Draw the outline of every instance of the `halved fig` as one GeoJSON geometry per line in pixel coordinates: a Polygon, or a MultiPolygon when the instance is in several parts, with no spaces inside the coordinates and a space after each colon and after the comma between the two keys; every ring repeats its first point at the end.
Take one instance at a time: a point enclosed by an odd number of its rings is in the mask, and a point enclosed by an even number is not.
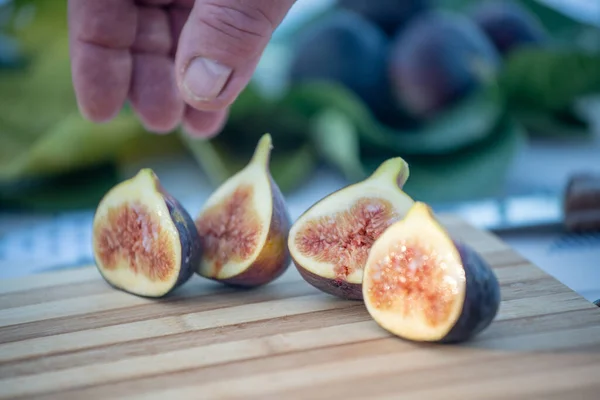
{"type": "Polygon", "coordinates": [[[416,202],[403,219],[390,226],[373,245],[365,266],[363,286],[364,301],[369,314],[381,327],[402,338],[414,341],[446,343],[465,341],[478,334],[489,326],[497,314],[501,300],[499,283],[492,269],[478,253],[470,247],[453,240],[435,217],[429,206],[421,202],[416,202]]]}
{"type": "Polygon", "coordinates": [[[386,160],[365,180],[345,187],[319,200],[300,216],[291,228],[288,243],[292,259],[302,277],[309,283],[324,292],[345,299],[362,300],[362,281],[363,269],[371,246],[387,227],[403,217],[414,202],[402,189],[409,176],[409,166],[403,159],[398,157],[386,160]]]}
{"type": "Polygon", "coordinates": [[[204,251],[197,268],[197,273],[204,277],[230,285],[251,287],[269,283],[283,274],[291,262],[286,243],[291,221],[287,207],[280,189],[272,177],[269,168],[272,139],[269,133],[260,138],[251,160],[244,168],[224,182],[209,198],[195,220],[195,224],[204,244],[204,251]]]}
{"type": "Polygon", "coordinates": [[[111,286],[136,295],[147,297],[162,297],[183,284],[191,277],[202,251],[200,240],[191,217],[181,204],[166,191],[153,171],[147,168],[139,171],[135,176],[116,185],[105,195],[98,205],[93,222],[93,250],[97,268],[103,277],[111,286]]]}

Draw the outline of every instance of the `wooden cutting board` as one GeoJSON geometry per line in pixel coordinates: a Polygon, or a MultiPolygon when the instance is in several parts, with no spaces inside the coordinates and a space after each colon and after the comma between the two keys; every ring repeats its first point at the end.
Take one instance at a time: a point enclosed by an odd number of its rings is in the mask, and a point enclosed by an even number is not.
{"type": "Polygon", "coordinates": [[[477,230],[450,215],[441,219],[454,235],[475,247],[494,267],[501,283],[503,301],[498,316],[490,327],[470,343],[459,345],[419,345],[391,336],[372,321],[361,302],[341,300],[321,293],[304,282],[293,267],[279,280],[258,290],[236,291],[196,277],[169,299],[158,301],[143,299],[111,289],[92,266],[0,282],[0,396],[72,399],[137,397],[167,399],[255,398],[260,399],[414,398],[419,399],[600,399],[600,309],[536,267],[491,234],[477,230]]]}

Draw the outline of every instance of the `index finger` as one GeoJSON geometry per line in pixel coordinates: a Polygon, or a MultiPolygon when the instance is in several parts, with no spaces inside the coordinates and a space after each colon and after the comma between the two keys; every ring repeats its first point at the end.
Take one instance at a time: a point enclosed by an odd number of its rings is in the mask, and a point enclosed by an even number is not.
{"type": "Polygon", "coordinates": [[[132,57],[129,49],[135,40],[137,24],[137,10],[133,0],[68,0],[68,13],[71,59],[73,85],[81,113],[87,118],[96,122],[102,122],[113,118],[123,106],[128,94],[132,71],[132,57]]]}

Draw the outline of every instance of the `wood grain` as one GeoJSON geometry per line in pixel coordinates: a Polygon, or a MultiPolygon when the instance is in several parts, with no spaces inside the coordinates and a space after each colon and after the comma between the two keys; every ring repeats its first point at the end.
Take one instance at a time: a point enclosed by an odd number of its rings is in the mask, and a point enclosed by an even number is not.
{"type": "Polygon", "coordinates": [[[442,219],[454,237],[473,245],[492,265],[501,283],[502,302],[498,316],[489,328],[469,343],[450,346],[414,344],[389,335],[370,318],[361,302],[341,300],[321,293],[303,281],[293,268],[272,284],[256,290],[239,291],[196,277],[169,298],[161,300],[141,299],[108,287],[92,266],[3,282],[0,286],[0,398],[30,397],[59,399],[104,398],[167,398],[322,399],[339,398],[515,399],[560,398],[597,399],[600,387],[600,309],[526,260],[489,232],[482,232],[451,215],[442,219]]]}

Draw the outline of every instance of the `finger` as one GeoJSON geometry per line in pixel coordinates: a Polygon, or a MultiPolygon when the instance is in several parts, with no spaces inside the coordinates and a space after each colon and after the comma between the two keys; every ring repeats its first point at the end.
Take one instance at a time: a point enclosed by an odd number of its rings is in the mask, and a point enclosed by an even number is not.
{"type": "Polygon", "coordinates": [[[174,1],[172,0],[136,0],[136,3],[141,5],[156,6],[165,6],[170,4],[174,1]]]}
{"type": "Polygon", "coordinates": [[[167,133],[176,128],[183,118],[184,110],[184,103],[179,94],[175,81],[173,62],[168,56],[152,54],[134,54],[134,61],[133,76],[130,94],[131,104],[145,127],[150,131],[157,133],[167,133]]]}
{"type": "Polygon", "coordinates": [[[145,53],[162,54],[167,55],[171,49],[172,45],[172,38],[168,13],[161,9],[154,7],[138,7],[138,14],[136,37],[131,50],[137,53],[145,53]]]}
{"type": "Polygon", "coordinates": [[[136,7],[131,0],[69,0],[68,13],[72,70],[74,90],[81,113],[87,118],[96,122],[102,122],[113,118],[120,110],[127,97],[131,78],[132,60],[129,49],[136,37],[137,15],[136,7]]]}
{"type": "Polygon", "coordinates": [[[215,136],[222,130],[227,119],[228,109],[216,111],[199,111],[187,105],[183,122],[183,130],[189,135],[193,137],[210,138],[215,136]]]}
{"type": "Polygon", "coordinates": [[[209,111],[220,110],[231,104],[247,84],[255,70],[259,58],[271,37],[274,30],[280,23],[292,5],[294,0],[197,0],[181,33],[176,56],[176,78],[183,98],[190,105],[200,110],[209,111]]]}
{"type": "Polygon", "coordinates": [[[180,7],[186,7],[191,9],[195,0],[136,0],[136,3],[142,5],[163,6],[172,5],[180,7]]]}
{"type": "Polygon", "coordinates": [[[191,8],[173,7],[169,9],[170,24],[171,30],[172,44],[170,54],[174,59],[176,53],[177,47],[181,32],[190,14],[191,8]]]}

